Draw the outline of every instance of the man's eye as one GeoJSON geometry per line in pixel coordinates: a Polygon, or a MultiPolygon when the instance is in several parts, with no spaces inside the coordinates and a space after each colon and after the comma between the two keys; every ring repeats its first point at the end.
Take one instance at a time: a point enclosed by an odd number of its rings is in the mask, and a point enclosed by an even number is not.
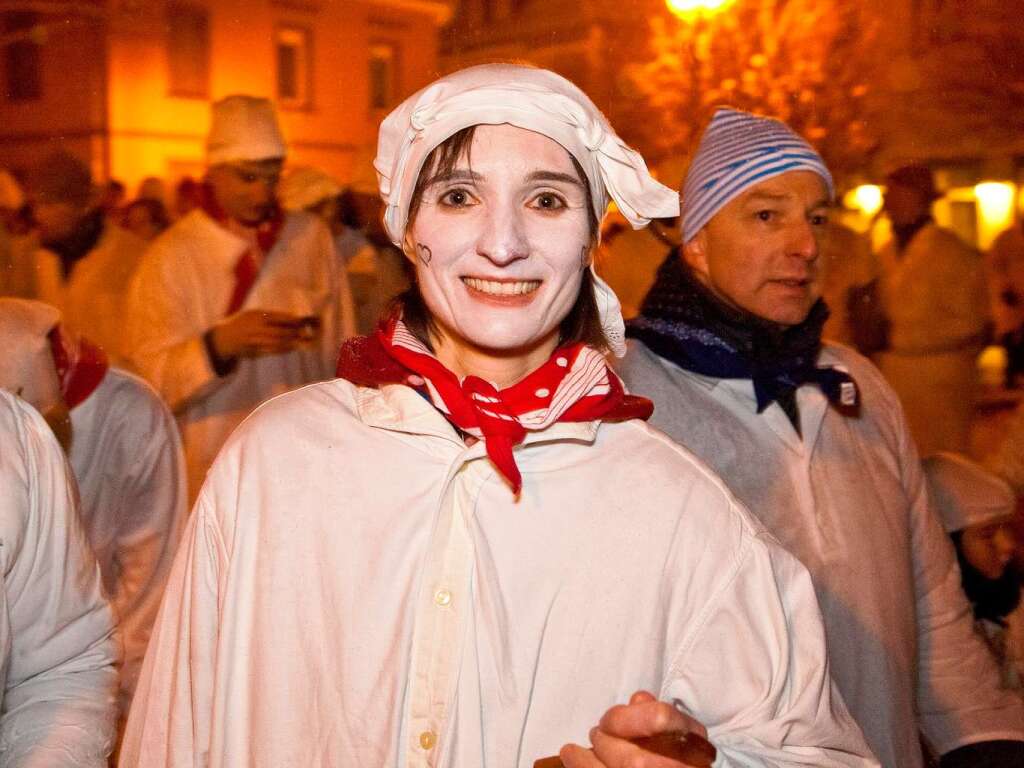
{"type": "Polygon", "coordinates": [[[829,222],[829,216],[826,214],[816,214],[811,216],[810,220],[811,226],[819,227],[826,226],[829,222]]]}
{"type": "Polygon", "coordinates": [[[242,175],[242,179],[245,183],[250,184],[254,183],[259,180],[259,177],[254,174],[246,173],[242,175]]]}
{"type": "Polygon", "coordinates": [[[443,194],[441,198],[441,204],[454,207],[461,207],[467,205],[470,201],[470,196],[466,190],[458,189],[453,189],[443,194]]]}
{"type": "Polygon", "coordinates": [[[758,210],[755,215],[759,220],[766,222],[772,221],[775,217],[775,211],[769,210],[758,210]]]}
{"type": "Polygon", "coordinates": [[[542,193],[535,198],[534,205],[539,208],[547,210],[557,210],[566,207],[565,201],[558,195],[551,193],[542,193]]]}

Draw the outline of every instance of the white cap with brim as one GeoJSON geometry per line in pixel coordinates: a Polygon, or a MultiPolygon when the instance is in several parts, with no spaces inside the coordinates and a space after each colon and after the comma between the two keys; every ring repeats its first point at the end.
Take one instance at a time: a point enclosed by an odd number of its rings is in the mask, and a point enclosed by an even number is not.
{"type": "Polygon", "coordinates": [[[282,204],[285,209],[295,211],[307,209],[336,196],[340,194],[341,188],[337,181],[326,173],[316,168],[310,167],[297,167],[288,172],[281,181],[278,192],[282,204]]]}
{"type": "Polygon", "coordinates": [[[207,164],[211,166],[233,162],[266,160],[283,158],[286,154],[286,148],[274,107],[268,99],[244,95],[231,95],[212,104],[210,132],[207,141],[207,164]]]}
{"type": "MultiPolygon", "coordinates": [[[[640,155],[623,143],[591,100],[575,84],[548,70],[511,64],[491,64],[468,68],[439,79],[406,100],[385,119],[380,128],[375,166],[380,194],[386,204],[385,227],[394,245],[402,247],[411,199],[422,165],[433,150],[458,131],[478,124],[508,124],[544,135],[562,145],[584,170],[598,221],[604,217],[610,198],[634,228],[641,228],[655,218],[671,218],[679,215],[678,193],[654,180],[640,155]]],[[[619,302],[609,287],[594,274],[595,293],[605,334],[614,355],[625,354],[624,331],[619,302]]]]}
{"type": "Polygon", "coordinates": [[[962,455],[948,452],[939,452],[922,461],[928,483],[932,504],[940,516],[945,530],[950,533],[974,526],[987,524],[1012,515],[1016,505],[1016,498],[1010,486],[1003,480],[962,455]]]}
{"type": "Polygon", "coordinates": [[[835,193],[832,177],[820,155],[808,142],[779,120],[728,108],[717,109],[705,130],[689,168],[682,190],[683,242],[688,244],[717,212],[750,187],[787,172],[802,170],[814,172],[820,176],[831,199],[835,193]]]}
{"type": "Polygon", "coordinates": [[[52,329],[60,323],[61,315],[57,309],[41,302],[14,298],[0,298],[0,349],[4,349],[4,361],[0,368],[0,389],[5,389],[20,397],[43,414],[62,402],[60,383],[54,362],[48,335],[52,329]]]}

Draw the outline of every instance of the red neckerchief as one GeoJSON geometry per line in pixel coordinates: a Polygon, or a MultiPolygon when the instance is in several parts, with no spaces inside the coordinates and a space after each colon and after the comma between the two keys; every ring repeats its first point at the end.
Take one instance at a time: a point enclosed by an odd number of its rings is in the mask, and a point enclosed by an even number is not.
{"type": "Polygon", "coordinates": [[[515,385],[499,391],[490,383],[476,376],[468,376],[461,381],[427,350],[408,330],[398,317],[392,317],[381,324],[374,335],[351,339],[342,346],[336,375],[361,386],[378,386],[391,383],[411,385],[410,377],[422,378],[424,387],[419,387],[458,429],[484,440],[488,456],[518,495],[522,485],[521,474],[515,462],[512,448],[524,439],[527,431],[539,431],[556,422],[623,421],[635,418],[648,419],[653,411],[653,404],[647,399],[626,394],[621,382],[597,351],[582,344],[567,345],[556,350],[546,363],[515,385]]]}
{"type": "Polygon", "coordinates": [[[61,392],[68,408],[72,409],[87,399],[103,380],[109,367],[107,355],[101,348],[81,337],[76,337],[57,325],[48,334],[51,351],[60,384],[61,392]]]}
{"type": "MultiPolygon", "coordinates": [[[[247,249],[239,258],[234,269],[235,283],[226,313],[232,314],[240,309],[259,276],[259,265],[251,249],[247,249]]],[[[256,237],[258,245],[263,255],[267,255],[277,242],[284,223],[284,214],[281,208],[275,204],[269,217],[256,227],[256,237]]],[[[211,185],[207,182],[203,182],[200,187],[199,198],[201,207],[207,215],[225,228],[230,218],[217,201],[211,185]]]]}

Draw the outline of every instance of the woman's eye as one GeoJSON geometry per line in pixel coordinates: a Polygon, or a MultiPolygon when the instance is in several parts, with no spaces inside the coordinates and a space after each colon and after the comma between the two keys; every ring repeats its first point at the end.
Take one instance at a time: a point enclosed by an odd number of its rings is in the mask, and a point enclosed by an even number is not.
{"type": "Polygon", "coordinates": [[[552,193],[543,193],[535,198],[534,203],[536,207],[547,210],[556,210],[566,207],[565,201],[560,197],[552,193]]]}
{"type": "Polygon", "coordinates": [[[471,199],[469,194],[466,190],[460,189],[453,189],[443,194],[441,198],[441,203],[448,206],[455,207],[462,207],[468,204],[471,199]]]}

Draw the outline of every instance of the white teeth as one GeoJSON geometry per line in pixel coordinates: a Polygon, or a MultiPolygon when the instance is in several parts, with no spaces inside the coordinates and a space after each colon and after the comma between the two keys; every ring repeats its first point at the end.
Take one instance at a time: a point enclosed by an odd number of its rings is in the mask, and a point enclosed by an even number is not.
{"type": "Polygon", "coordinates": [[[510,296],[521,295],[531,293],[539,287],[541,281],[526,281],[506,282],[490,281],[477,278],[463,277],[463,281],[472,288],[481,292],[493,295],[510,296]]]}

